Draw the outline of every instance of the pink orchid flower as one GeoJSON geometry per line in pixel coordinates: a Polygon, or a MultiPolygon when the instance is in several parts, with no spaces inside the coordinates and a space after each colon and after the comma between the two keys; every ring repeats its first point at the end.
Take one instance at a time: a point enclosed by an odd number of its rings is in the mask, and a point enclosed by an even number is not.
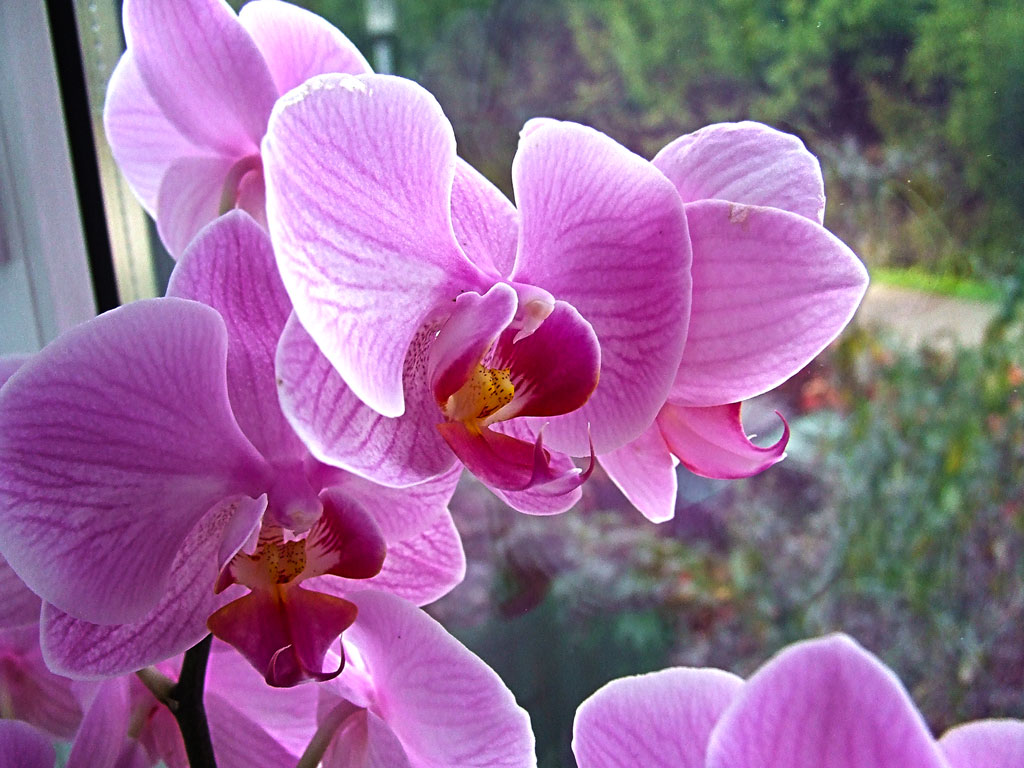
{"type": "Polygon", "coordinates": [[[13,720],[0,720],[0,768],[53,768],[56,760],[56,754],[50,739],[44,734],[29,724],[13,720]]]}
{"type": "Polygon", "coordinates": [[[789,426],[777,443],[763,448],[750,442],[741,424],[741,402],[778,386],[812,360],[849,322],[867,288],[868,276],[862,263],[849,248],[822,226],[825,202],[823,181],[818,161],[797,138],[754,122],[715,124],[673,141],[658,153],[652,163],[671,180],[685,206],[692,245],[693,298],[686,344],[671,392],[650,428],[627,446],[598,457],[604,469],[635,506],[653,522],[665,521],[674,515],[677,487],[676,462],[699,475],[716,478],[744,478],[765,469],[784,458],[789,426]]]}
{"type": "Polygon", "coordinates": [[[536,765],[534,740],[528,716],[495,673],[422,611],[394,596],[378,592],[364,592],[351,596],[360,608],[360,621],[342,638],[347,663],[341,676],[318,689],[320,697],[318,738],[327,743],[323,756],[323,768],[438,768],[452,766],[463,768],[528,768],[536,765]]]}
{"type": "MultiPolygon", "coordinates": [[[[294,765],[315,731],[316,690],[309,685],[283,689],[268,687],[261,676],[234,650],[218,642],[210,656],[205,685],[204,707],[207,713],[214,750],[219,768],[280,767],[294,765]]],[[[88,701],[85,716],[72,745],[66,768],[93,768],[97,766],[115,766],[119,768],[147,768],[161,763],[169,768],[188,768],[189,764],[179,728],[171,713],[135,675],[126,675],[103,681],[88,701]]],[[[180,665],[180,658],[159,664],[158,670],[173,680],[180,665]]]]}
{"type": "Polygon", "coordinates": [[[279,361],[283,409],[317,458],[384,483],[400,485],[437,475],[459,461],[514,507],[533,514],[563,511],[579,497],[580,471],[569,458],[609,452],[636,438],[653,420],[669,393],[685,341],[690,296],[689,239],[678,193],[656,168],[599,132],[577,124],[557,123],[523,136],[512,169],[517,206],[457,157],[453,129],[432,95],[413,83],[393,76],[326,76],[312,79],[277,103],[263,144],[269,225],[285,286],[295,305],[296,321],[285,330],[279,361]]]}
{"type": "Polygon", "coordinates": [[[73,735],[82,718],[83,712],[74,692],[74,681],[51,672],[45,664],[40,648],[38,611],[32,625],[0,629],[0,718],[12,718],[25,721],[55,737],[65,739],[73,735]]]}
{"type": "Polygon", "coordinates": [[[371,68],[345,35],[317,15],[279,0],[254,0],[237,15],[224,0],[126,0],[123,11],[127,49],[109,83],[104,113],[105,130],[115,158],[143,206],[155,217],[160,235],[171,254],[178,257],[201,227],[236,205],[265,223],[264,187],[260,145],[273,104],[279,96],[314,75],[330,72],[365,73],[371,68]]]}
{"type": "Polygon", "coordinates": [[[42,646],[51,669],[73,677],[110,677],[177,655],[209,631],[235,645],[271,684],[283,686],[337,675],[320,665],[329,646],[356,618],[356,606],[344,597],[357,584],[391,590],[420,604],[436,599],[461,580],[465,568],[461,544],[446,507],[458,477],[452,472],[412,489],[387,489],[315,461],[289,427],[278,406],[274,366],[276,343],[292,309],[275,270],[268,236],[246,213],[236,210],[209,226],[187,251],[171,279],[170,297],[141,301],[113,310],[65,334],[24,365],[0,390],[0,550],[20,578],[42,598],[42,646]]]}
{"type": "Polygon", "coordinates": [[[12,718],[25,721],[57,738],[71,738],[82,718],[82,710],[74,694],[73,681],[51,672],[44,663],[39,640],[40,598],[28,589],[3,558],[0,558],[0,718],[12,718]]]}
{"type": "Polygon", "coordinates": [[[847,636],[834,635],[788,646],[746,681],[717,669],[676,668],[610,682],[579,706],[575,717],[573,747],[579,768],[816,768],[1014,768],[1024,765],[1024,720],[978,721],[954,728],[936,742],[907,693],[892,671],[847,636]]]}

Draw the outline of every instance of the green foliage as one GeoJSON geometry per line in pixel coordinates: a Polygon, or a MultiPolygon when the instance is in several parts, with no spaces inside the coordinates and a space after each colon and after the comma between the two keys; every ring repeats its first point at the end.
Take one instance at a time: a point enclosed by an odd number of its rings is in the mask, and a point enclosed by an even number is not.
{"type": "Polygon", "coordinates": [[[579,604],[579,597],[561,589],[532,610],[516,618],[496,619],[481,627],[455,630],[455,634],[486,661],[512,690],[520,704],[529,711],[538,746],[538,761],[541,768],[574,765],[569,743],[576,707],[606,682],[618,677],[657,670],[668,664],[668,651],[674,639],[668,623],[654,608],[621,610],[619,605],[609,601],[607,610],[582,614],[575,610],[579,604]]]}
{"type": "Polygon", "coordinates": [[[878,267],[871,270],[872,283],[878,283],[971,300],[991,302],[1001,300],[1002,294],[990,283],[958,277],[951,274],[936,275],[919,267],[912,267],[901,269],[878,267]]]}
{"type": "MultiPolygon", "coordinates": [[[[830,466],[835,474],[839,564],[829,599],[835,619],[867,606],[913,640],[890,651],[898,667],[919,668],[926,665],[977,687],[927,687],[925,705],[955,716],[987,705],[978,691],[998,691],[1000,677],[1020,663],[1019,603],[1024,586],[1024,465],[1020,448],[1024,443],[1024,404],[1021,397],[1024,359],[1019,336],[996,333],[981,349],[960,349],[953,355],[931,351],[895,354],[863,335],[846,342],[840,384],[853,392],[856,406],[834,444],[837,454],[830,466]]],[[[916,672],[909,681],[934,684],[934,678],[916,672]]]]}

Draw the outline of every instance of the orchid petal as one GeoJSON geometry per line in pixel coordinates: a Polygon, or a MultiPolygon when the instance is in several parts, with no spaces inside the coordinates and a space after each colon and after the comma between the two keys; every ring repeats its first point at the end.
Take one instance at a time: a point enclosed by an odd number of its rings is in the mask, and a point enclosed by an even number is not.
{"type": "Polygon", "coordinates": [[[309,581],[308,586],[312,589],[344,598],[354,590],[376,589],[396,595],[417,605],[426,605],[445,595],[464,579],[466,562],[461,540],[450,514],[446,513],[425,530],[388,544],[387,555],[380,573],[369,579],[359,581],[329,577],[309,581]]]}
{"type": "Polygon", "coordinates": [[[167,298],[141,301],[113,310],[67,332],[32,359],[0,391],[0,522],[4,526],[3,555],[28,586],[46,601],[87,621],[110,623],[133,621],[145,615],[166,591],[174,555],[195,524],[220,500],[260,489],[267,466],[241,432],[232,416],[225,384],[226,336],[223,321],[214,310],[193,302],[167,298]]]}
{"type": "MultiPolygon", "coordinates": [[[[522,490],[509,490],[498,488],[490,488],[493,492],[515,510],[526,514],[542,516],[560,514],[570,510],[582,497],[582,482],[578,481],[562,493],[552,494],[543,486],[529,488],[522,490]]],[[[573,464],[564,454],[559,454],[567,469],[573,464]]]]}
{"type": "Polygon", "coordinates": [[[120,766],[118,759],[126,745],[131,714],[129,705],[128,678],[123,677],[104,681],[99,687],[87,710],[74,740],[65,768],[94,768],[98,766],[120,766]]]}
{"type": "Polygon", "coordinates": [[[512,320],[516,313],[517,299],[514,289],[505,284],[496,284],[483,295],[472,292],[463,293],[455,301],[451,314],[438,333],[430,348],[427,367],[427,376],[436,401],[443,404],[468,381],[500,333],[512,320]]]}
{"type": "Polygon", "coordinates": [[[269,236],[251,217],[240,211],[232,211],[214,222],[198,235],[173,271],[166,295],[199,301],[217,310],[225,322],[228,335],[227,384],[233,412],[242,430],[264,457],[277,464],[300,461],[309,454],[284,417],[278,399],[275,366],[277,345],[291,310],[291,305],[277,271],[269,236]]]}
{"type": "Polygon", "coordinates": [[[70,738],[75,732],[82,718],[82,709],[74,693],[72,681],[50,671],[44,662],[39,643],[39,630],[37,626],[30,625],[0,631],[0,692],[9,707],[5,715],[31,723],[58,738],[70,738]]]}
{"type": "Polygon", "coordinates": [[[214,643],[206,677],[204,701],[209,717],[212,738],[219,766],[266,766],[270,768],[294,764],[313,736],[316,726],[311,713],[316,711],[318,694],[315,686],[298,686],[286,689],[273,688],[233,649],[218,642],[214,643]]]}
{"type": "Polygon", "coordinates": [[[556,482],[532,486],[522,490],[511,490],[490,486],[490,490],[516,510],[530,515],[552,515],[566,512],[582,498],[581,487],[594,465],[593,458],[591,467],[581,472],[575,465],[570,457],[562,453],[548,451],[543,448],[543,440],[539,439],[543,430],[543,423],[539,429],[530,424],[531,420],[515,419],[510,421],[499,422],[494,425],[492,430],[534,445],[534,474],[538,476],[545,475],[555,478],[556,482]],[[549,466],[544,469],[544,462],[549,466]]]}
{"type": "Polygon", "coordinates": [[[15,627],[34,624],[38,622],[40,614],[41,602],[40,598],[26,586],[4,559],[0,556],[0,630],[15,627]]]}
{"type": "Polygon", "coordinates": [[[219,573],[218,550],[234,519],[250,517],[252,512],[261,512],[265,506],[264,497],[258,500],[240,498],[219,506],[204,518],[188,535],[175,557],[167,589],[157,604],[141,620],[126,624],[99,625],[77,619],[49,605],[44,605],[41,622],[43,651],[49,666],[61,674],[77,678],[96,679],[127,673],[180,654],[197,643],[207,634],[206,621],[212,613],[242,593],[240,586],[217,595],[213,591],[219,573]]]}
{"type": "Polygon", "coordinates": [[[578,706],[574,722],[572,746],[579,768],[705,768],[705,753],[713,728],[722,714],[743,687],[743,680],[726,672],[714,669],[672,668],[644,675],[613,680],[578,706]]]}
{"type": "Polygon", "coordinates": [[[0,720],[0,768],[54,768],[56,757],[54,747],[46,736],[28,724],[14,720],[0,720]]]}
{"type": "Polygon", "coordinates": [[[393,544],[409,537],[414,536],[431,527],[439,518],[448,516],[447,508],[462,473],[462,467],[457,465],[440,476],[419,484],[402,488],[388,488],[348,473],[338,472],[324,483],[359,503],[373,518],[389,547],[393,544]]]}
{"type": "Polygon", "coordinates": [[[742,427],[740,403],[701,408],[677,406],[667,402],[658,416],[657,424],[668,447],[688,470],[703,477],[722,479],[734,479],[752,476],[784,459],[790,433],[788,424],[783,418],[783,436],[771,446],[760,447],[750,441],[742,427]]]}
{"type": "Polygon", "coordinates": [[[114,157],[130,186],[148,213],[155,216],[159,189],[167,171],[174,161],[184,157],[212,156],[211,149],[198,146],[184,136],[153,99],[143,80],[132,52],[128,51],[121,57],[108,82],[103,113],[104,131],[114,157]]]}
{"type": "MultiPolygon", "coordinates": [[[[551,312],[533,333],[516,341],[513,333],[507,332],[502,335],[494,352],[492,366],[510,369],[515,390],[512,401],[496,414],[496,418],[511,418],[515,416],[553,417],[577,411],[595,391],[601,371],[601,349],[592,327],[573,306],[557,300],[551,312]]],[[[567,416],[557,420],[542,418],[532,422],[538,429],[546,421],[560,423],[567,416]]]]}
{"type": "Polygon", "coordinates": [[[258,48],[228,5],[221,0],[126,0],[123,11],[128,48],[136,60],[139,71],[153,99],[184,136],[223,155],[237,157],[255,152],[265,131],[268,118],[278,94],[269,70],[258,48]]]}
{"type": "Polygon", "coordinates": [[[226,605],[209,617],[208,626],[215,636],[235,647],[262,674],[269,685],[277,687],[290,687],[308,680],[325,681],[337,676],[342,669],[327,671],[322,669],[324,658],[330,645],[356,620],[356,609],[352,602],[319,592],[314,592],[293,584],[286,584],[279,590],[256,590],[226,605]]]}
{"type": "Polygon", "coordinates": [[[597,453],[607,453],[636,438],[653,420],[667,396],[683,350],[689,314],[690,290],[690,252],[685,215],[674,187],[650,164],[597,131],[573,123],[550,123],[522,137],[513,165],[513,179],[522,225],[513,279],[543,288],[575,307],[594,329],[601,346],[601,382],[587,403],[573,414],[553,419],[547,434],[551,446],[572,455],[586,455],[589,446],[588,423],[597,453]]]}
{"type": "Polygon", "coordinates": [[[830,768],[907,768],[943,768],[947,767],[921,716],[896,676],[881,662],[846,636],[835,635],[788,646],[752,676],[713,730],[707,754],[706,768],[819,768],[826,765],[830,768]]]}
{"type": "Polygon", "coordinates": [[[447,594],[465,578],[466,561],[461,538],[449,513],[445,514],[429,528],[415,536],[404,539],[389,547],[387,558],[380,573],[365,583],[365,587],[389,592],[418,605],[427,605],[447,594]]]}
{"type": "Polygon", "coordinates": [[[386,593],[362,592],[350,597],[359,609],[359,619],[342,639],[346,649],[352,647],[373,682],[376,705],[371,711],[380,712],[415,766],[446,766],[503,768],[535,766],[534,743],[527,713],[517,706],[513,695],[491,669],[446,632],[438,623],[409,603],[386,593]]]}
{"type": "Polygon", "coordinates": [[[385,76],[324,75],[313,79],[281,99],[275,108],[263,146],[269,223],[281,274],[300,321],[358,398],[383,415],[394,418],[404,413],[403,375],[407,351],[421,327],[460,293],[489,283],[459,250],[450,222],[450,198],[456,158],[453,130],[433,97],[411,81],[385,76]]]}
{"type": "Polygon", "coordinates": [[[235,161],[230,158],[203,156],[190,156],[177,159],[165,170],[157,197],[157,227],[162,241],[172,256],[176,258],[182,254],[198,232],[221,213],[225,185],[235,161]]]}
{"type": "Polygon", "coordinates": [[[1024,720],[991,719],[967,723],[953,728],[945,733],[939,741],[939,746],[952,768],[1018,768],[1024,764],[1024,720]]]}
{"type": "Polygon", "coordinates": [[[384,562],[386,546],[381,530],[364,508],[339,491],[329,489],[321,494],[323,513],[310,530],[306,538],[306,550],[307,564],[299,578],[330,574],[351,579],[367,579],[379,573],[384,562]]]}
{"type": "Polygon", "coordinates": [[[278,93],[283,94],[315,75],[330,73],[361,74],[371,72],[370,66],[352,42],[329,22],[316,14],[292,4],[275,0],[260,0],[247,3],[239,13],[239,20],[258,46],[274,80],[278,93]]]}
{"type": "Polygon", "coordinates": [[[4,355],[0,356],[0,387],[26,362],[33,356],[30,354],[13,354],[9,355],[4,355]]]}
{"type": "Polygon", "coordinates": [[[656,422],[639,437],[616,451],[599,456],[600,463],[610,478],[632,504],[649,520],[658,523],[674,518],[678,486],[676,464],[656,422]]]}
{"type": "Polygon", "coordinates": [[[434,427],[441,416],[426,379],[426,354],[433,336],[429,330],[422,331],[412,343],[406,363],[406,413],[397,419],[386,418],[364,404],[347,386],[294,315],[287,324],[279,345],[277,363],[281,406],[290,423],[314,456],[323,462],[392,486],[405,486],[435,477],[451,469],[457,460],[434,427]]]}
{"type": "Polygon", "coordinates": [[[458,242],[468,258],[485,272],[492,273],[499,278],[508,276],[513,268],[518,239],[519,217],[515,208],[505,195],[478,171],[460,158],[457,160],[451,196],[451,211],[453,228],[458,242]]]}
{"type": "Polygon", "coordinates": [[[405,752],[401,743],[385,722],[371,712],[364,709],[352,714],[342,723],[324,755],[323,764],[324,768],[414,768],[405,752]]]}
{"type": "Polygon", "coordinates": [[[868,277],[864,266],[847,246],[822,227],[801,216],[777,209],[744,206],[721,201],[705,201],[685,206],[694,250],[693,273],[694,288],[690,330],[672,394],[673,403],[702,406],[738,402],[769,390],[796,373],[832,341],[850,320],[866,290],[868,277]]]}
{"type": "Polygon", "coordinates": [[[662,149],[652,161],[675,185],[684,203],[707,199],[719,199],[746,205],[769,206],[792,212],[822,224],[825,205],[824,184],[818,160],[797,137],[755,122],[712,124],[675,140],[662,149]]]}

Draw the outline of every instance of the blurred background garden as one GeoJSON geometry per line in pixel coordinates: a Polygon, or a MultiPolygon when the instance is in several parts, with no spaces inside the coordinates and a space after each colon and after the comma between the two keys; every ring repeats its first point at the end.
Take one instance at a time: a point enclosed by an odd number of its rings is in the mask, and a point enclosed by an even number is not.
{"type": "Polygon", "coordinates": [[[898,672],[936,734],[956,722],[992,716],[1024,717],[1024,266],[1024,16],[1017,0],[308,0],[301,2],[344,29],[378,68],[413,78],[434,92],[455,127],[461,155],[511,195],[509,168],[523,121],[541,115],[589,123],[647,158],[675,137],[712,122],[755,119],[799,135],[822,162],[829,202],[824,223],[866,260],[874,285],[897,289],[803,372],[747,409],[746,425],[767,440],[778,432],[777,408],[794,429],[788,459],[758,477],[734,482],[704,480],[681,470],[676,520],[655,527],[633,511],[600,470],[587,485],[583,504],[564,516],[538,519],[512,512],[467,478],[453,504],[470,560],[466,582],[429,610],[498,671],[532,715],[541,767],[572,766],[569,739],[575,706],[610,678],[676,665],[717,666],[748,675],[785,643],[831,631],[849,632],[898,672]],[[936,312],[914,315],[923,291],[939,297],[936,312]]]}

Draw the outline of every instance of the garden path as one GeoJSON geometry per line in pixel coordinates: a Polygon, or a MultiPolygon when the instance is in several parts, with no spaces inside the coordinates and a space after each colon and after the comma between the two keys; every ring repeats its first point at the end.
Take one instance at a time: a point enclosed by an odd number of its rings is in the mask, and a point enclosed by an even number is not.
{"type": "Polygon", "coordinates": [[[854,322],[889,330],[909,346],[921,346],[925,341],[938,344],[956,342],[962,345],[974,346],[981,342],[986,327],[998,312],[999,304],[964,299],[874,283],[870,286],[854,322]]]}

